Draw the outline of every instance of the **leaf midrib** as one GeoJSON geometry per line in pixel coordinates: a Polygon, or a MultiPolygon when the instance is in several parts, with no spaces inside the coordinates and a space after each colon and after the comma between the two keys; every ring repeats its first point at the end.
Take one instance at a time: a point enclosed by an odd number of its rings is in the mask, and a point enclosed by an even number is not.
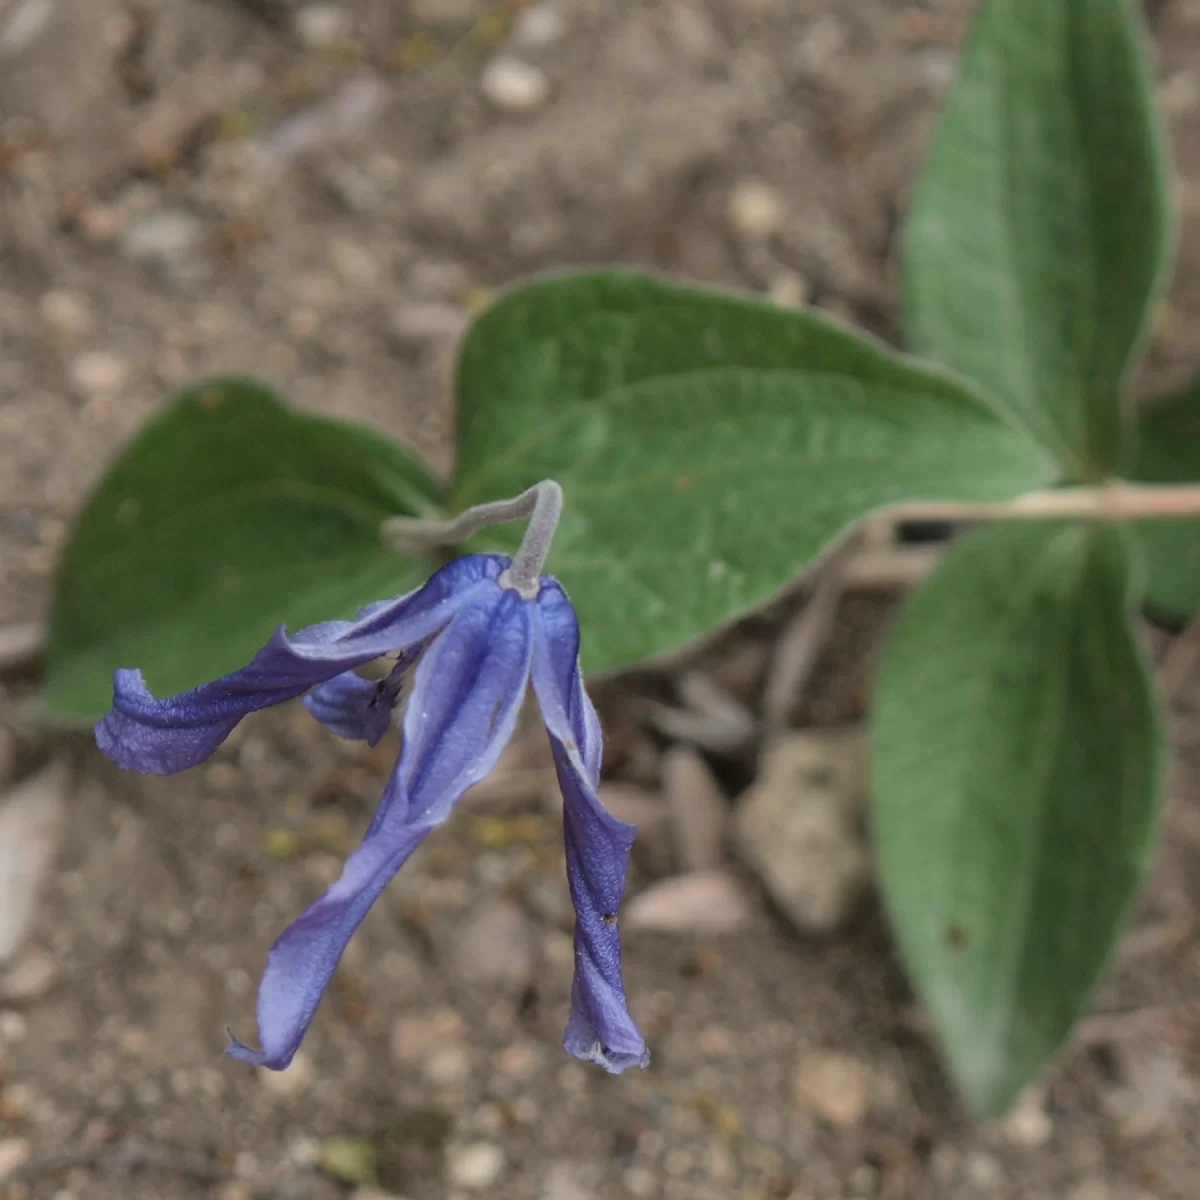
{"type": "MultiPolygon", "coordinates": [[[[976,414],[984,421],[992,421],[998,429],[1013,433],[1018,432],[968,392],[953,392],[931,379],[927,390],[896,381],[879,380],[831,370],[820,371],[801,368],[760,368],[741,366],[721,366],[643,376],[594,396],[577,396],[563,403],[554,414],[540,414],[541,419],[526,436],[515,441],[506,453],[494,456],[470,478],[461,482],[454,498],[454,510],[459,511],[478,501],[485,485],[545,443],[559,436],[568,425],[593,409],[615,410],[635,402],[644,388],[672,384],[679,387],[728,379],[767,380],[786,383],[794,379],[795,386],[831,384],[859,389],[864,396],[886,392],[897,407],[921,399],[940,399],[955,410],[976,414]]],[[[797,410],[803,404],[803,399],[796,399],[797,410]]],[[[882,360],[880,365],[891,367],[892,363],[882,360]]]]}

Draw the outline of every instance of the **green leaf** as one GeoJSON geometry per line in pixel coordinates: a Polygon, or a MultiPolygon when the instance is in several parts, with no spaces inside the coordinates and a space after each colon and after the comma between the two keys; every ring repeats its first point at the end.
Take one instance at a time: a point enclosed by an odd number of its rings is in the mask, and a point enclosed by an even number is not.
{"type": "Polygon", "coordinates": [[[1128,0],[985,0],[962,60],[958,81],[946,104],[929,159],[917,183],[903,238],[903,293],[907,331],[912,348],[959,370],[990,390],[1056,455],[1070,480],[1099,479],[1121,468],[1125,449],[1124,385],[1165,277],[1172,243],[1167,159],[1137,19],[1128,0]]]}
{"type": "Polygon", "coordinates": [[[876,690],[872,735],[874,834],[885,898],[912,980],[932,1013],[958,1084],[980,1114],[998,1115],[1061,1047],[1103,972],[1147,866],[1159,799],[1162,759],[1160,720],[1150,677],[1133,631],[1129,543],[1123,532],[1104,525],[1030,523],[996,526],[954,543],[937,572],[912,599],[891,637],[876,690]]]}
{"type": "MultiPolygon", "coordinates": [[[[1176,393],[1149,404],[1138,416],[1138,457],[1133,476],[1141,482],[1167,484],[1200,484],[1200,377],[1176,393]]],[[[1144,548],[1149,568],[1147,601],[1162,612],[1186,620],[1200,607],[1200,522],[1175,519],[1140,523],[1135,528],[1144,548]]]]}
{"type": "MultiPolygon", "coordinates": [[[[635,272],[584,273],[536,281],[507,295],[481,317],[465,341],[458,382],[461,440],[454,508],[515,494],[542,477],[556,478],[565,488],[566,509],[547,569],[570,591],[584,628],[584,664],[591,671],[626,664],[677,647],[771,596],[856,520],[888,503],[917,499],[996,500],[1048,483],[1055,469],[1033,442],[998,419],[964,384],[819,317],[737,297],[671,285],[635,272]]],[[[478,545],[511,550],[521,532],[508,526],[479,535],[478,545]]]]}
{"type": "Polygon", "coordinates": [[[45,703],[62,716],[95,717],[110,704],[112,671],[118,667],[141,667],[152,690],[170,694],[209,680],[246,662],[282,622],[291,628],[350,615],[364,603],[412,589],[432,570],[431,561],[401,558],[380,545],[379,524],[387,515],[430,513],[438,503],[438,489],[422,467],[399,447],[360,427],[290,411],[266,388],[249,380],[216,379],[187,390],[137,437],[112,465],[77,521],[60,565],[50,622],[45,703]]]}

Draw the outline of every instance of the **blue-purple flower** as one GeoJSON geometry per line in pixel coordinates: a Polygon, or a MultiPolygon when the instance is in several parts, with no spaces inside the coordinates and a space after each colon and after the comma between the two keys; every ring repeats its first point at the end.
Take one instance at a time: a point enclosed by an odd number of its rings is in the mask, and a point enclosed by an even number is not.
{"type": "Polygon", "coordinates": [[[562,587],[544,576],[533,590],[509,585],[509,558],[474,554],[453,561],[410,595],[368,606],[353,620],[317,624],[290,636],[281,628],[245,668],[178,696],[156,700],[135,669],[115,672],[113,708],[95,728],[98,747],[117,764],[145,773],[171,774],[207,759],[246,714],[305,694],[308,711],[339,735],[375,743],[384,735],[407,672],[415,676],[403,720],[403,750],[360,847],[348,858],[339,880],[280,936],[270,951],[258,998],[259,1052],[233,1038],[228,1053],[253,1064],[281,1070],[293,1059],[345,947],[376,898],[429,832],[445,821],[463,792],[489,774],[513,733],[530,680],[551,740],[563,800],[567,876],[576,913],[574,978],[564,1046],[569,1053],[615,1073],[648,1062],[647,1044],[628,1011],[621,974],[617,913],[635,829],[606,812],[597,795],[602,749],[600,726],[579,672],[579,624],[562,587]],[[354,669],[397,651],[400,655],[388,677],[375,683],[359,676],[354,669]]]}

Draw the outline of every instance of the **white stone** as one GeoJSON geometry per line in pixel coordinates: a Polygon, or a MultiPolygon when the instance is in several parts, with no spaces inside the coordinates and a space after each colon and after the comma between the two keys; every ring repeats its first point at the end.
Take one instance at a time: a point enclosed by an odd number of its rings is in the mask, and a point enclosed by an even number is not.
{"type": "Polygon", "coordinates": [[[124,360],[114,353],[100,350],[83,352],[71,361],[69,368],[69,374],[72,385],[85,396],[110,395],[119,391],[127,381],[128,371],[124,360]]]}
{"type": "Polygon", "coordinates": [[[976,1151],[968,1155],[965,1162],[965,1173],[968,1180],[975,1187],[989,1191],[997,1190],[1004,1181],[1004,1172],[1001,1162],[993,1156],[981,1151],[976,1151]]]}
{"type": "Polygon", "coordinates": [[[396,309],[392,315],[391,328],[396,337],[403,345],[418,349],[431,344],[451,342],[460,337],[465,330],[469,319],[465,310],[453,304],[431,301],[403,305],[396,309]]]}
{"type": "Polygon", "coordinates": [[[447,1179],[451,1186],[462,1188],[472,1191],[483,1191],[495,1185],[503,1173],[506,1163],[504,1151],[496,1144],[489,1142],[474,1142],[452,1149],[447,1158],[446,1171],[447,1179]]]}
{"type": "Polygon", "coordinates": [[[62,831],[66,806],[64,800],[70,773],[64,764],[54,764],[25,780],[0,800],[0,964],[11,957],[24,940],[32,923],[43,878],[57,850],[62,831]]]}
{"type": "Polygon", "coordinates": [[[525,113],[534,111],[544,104],[549,94],[549,79],[541,68],[509,54],[500,54],[491,60],[484,69],[479,83],[486,98],[499,110],[510,113],[525,113]]]}
{"type": "Polygon", "coordinates": [[[58,978],[58,965],[54,956],[43,950],[35,949],[27,952],[0,978],[0,999],[17,1004],[28,1003],[38,1000],[48,992],[58,978]]]}
{"type": "Polygon", "coordinates": [[[265,1090],[270,1094],[281,1099],[288,1099],[298,1096],[308,1089],[315,1077],[315,1071],[310,1059],[302,1052],[298,1052],[289,1066],[280,1072],[261,1068],[258,1073],[261,1082],[265,1090]]]}
{"type": "Polygon", "coordinates": [[[439,1086],[448,1087],[463,1083],[470,1075],[470,1056],[463,1046],[451,1045],[435,1049],[425,1061],[424,1070],[428,1080],[439,1086]]]}
{"type": "Polygon", "coordinates": [[[540,3],[521,10],[514,21],[511,34],[512,43],[519,48],[532,50],[545,48],[559,41],[566,33],[566,22],[559,10],[552,4],[540,3]]]}
{"type": "Polygon", "coordinates": [[[730,934],[745,928],[751,917],[751,906],[737,880],[727,871],[718,869],[675,876],[655,883],[634,896],[625,907],[622,923],[626,931],[680,934],[730,934]]]}
{"type": "Polygon", "coordinates": [[[121,249],[127,257],[166,278],[178,282],[189,282],[203,277],[209,271],[203,252],[208,232],[206,223],[193,213],[181,208],[156,208],[133,217],[121,237],[121,249]]]}
{"type": "Polygon", "coordinates": [[[704,757],[692,747],[679,745],[667,750],[662,762],[663,788],[672,825],[676,860],[683,871],[690,872],[716,869],[725,863],[730,815],[730,806],[704,757]]]}
{"type": "Polygon", "coordinates": [[[744,180],[734,185],[730,193],[728,204],[728,215],[731,226],[737,235],[749,241],[763,241],[780,232],[786,217],[786,205],[780,192],[769,184],[753,180],[744,180]]]}
{"type": "Polygon", "coordinates": [[[350,28],[347,14],[338,5],[323,3],[314,3],[303,6],[295,15],[294,24],[297,37],[305,48],[312,50],[329,49],[347,38],[350,28]]]}
{"type": "Polygon", "coordinates": [[[820,1051],[803,1055],[796,1066],[795,1091],[797,1103],[829,1124],[839,1128],[850,1128],[860,1123],[869,1109],[872,1084],[872,1072],[868,1063],[848,1053],[837,1051],[820,1051]]]}
{"type": "Polygon", "coordinates": [[[27,1139],[20,1137],[9,1137],[0,1139],[0,1185],[3,1185],[6,1178],[26,1163],[32,1156],[32,1145],[27,1139]]]}
{"type": "Polygon", "coordinates": [[[76,337],[84,335],[91,331],[94,325],[94,313],[88,297],[82,293],[56,288],[44,294],[39,301],[39,310],[43,318],[61,334],[76,337]]]}
{"type": "Polygon", "coordinates": [[[1024,1091],[1003,1122],[1004,1131],[1010,1142],[1024,1147],[1035,1148],[1045,1145],[1053,1134],[1053,1120],[1046,1111],[1042,1094],[1036,1087],[1024,1091]]]}
{"type": "Polygon", "coordinates": [[[550,1165],[543,1178],[538,1200],[595,1200],[595,1193],[580,1181],[581,1170],[577,1165],[569,1162],[558,1162],[550,1165]]]}

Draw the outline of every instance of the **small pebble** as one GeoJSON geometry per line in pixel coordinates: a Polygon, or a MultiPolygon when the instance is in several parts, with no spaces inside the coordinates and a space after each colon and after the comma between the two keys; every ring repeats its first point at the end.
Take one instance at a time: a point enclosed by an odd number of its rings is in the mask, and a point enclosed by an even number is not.
{"type": "Polygon", "coordinates": [[[786,217],[786,207],[784,199],[779,191],[770,185],[759,181],[745,180],[735,185],[730,194],[728,205],[728,217],[734,232],[740,237],[750,241],[763,241],[779,233],[786,217]]]}
{"type": "Polygon", "coordinates": [[[714,869],[724,865],[730,816],[730,805],[704,757],[697,750],[685,745],[678,745],[668,750],[662,761],[663,788],[673,828],[676,861],[683,871],[690,872],[714,869]]]}
{"type": "Polygon", "coordinates": [[[32,1146],[28,1139],[17,1137],[0,1138],[0,1185],[4,1182],[5,1178],[25,1164],[32,1156],[32,1146]]]}
{"type": "Polygon", "coordinates": [[[471,285],[470,274],[462,264],[446,260],[420,260],[413,265],[409,274],[409,285],[413,293],[424,299],[441,300],[454,300],[465,296],[471,285]]]}
{"type": "Polygon", "coordinates": [[[797,61],[812,70],[818,70],[823,67],[842,50],[847,40],[847,30],[840,20],[831,14],[826,14],[815,19],[801,37],[795,49],[795,56],[797,61]]]}
{"type": "Polygon", "coordinates": [[[541,107],[547,100],[549,93],[549,79],[540,67],[507,54],[501,54],[492,59],[483,70],[480,83],[484,95],[498,110],[514,114],[531,112],[541,107]]]}
{"type": "Polygon", "coordinates": [[[1053,1121],[1046,1111],[1042,1094],[1035,1088],[1029,1088],[1021,1095],[1003,1123],[1004,1133],[1013,1144],[1031,1148],[1040,1147],[1050,1140],[1053,1133],[1053,1121]]]}
{"type": "Polygon", "coordinates": [[[347,14],[335,4],[315,3],[303,6],[295,15],[294,26],[297,38],[307,50],[325,50],[337,45],[348,37],[350,28],[347,14]]]}
{"type": "Polygon", "coordinates": [[[536,50],[545,48],[559,41],[566,33],[566,21],[558,9],[550,3],[540,3],[521,10],[513,23],[511,38],[513,45],[521,49],[536,50]]]}
{"type": "Polygon", "coordinates": [[[375,1174],[376,1153],[371,1143],[360,1137],[343,1136],[328,1139],[319,1144],[318,1161],[322,1169],[344,1183],[358,1184],[367,1182],[375,1174]]]}
{"type": "Polygon", "coordinates": [[[44,293],[39,302],[39,310],[42,316],[55,330],[64,335],[78,337],[85,335],[93,329],[95,321],[92,306],[86,295],[68,290],[57,289],[44,293]]]}
{"type": "Polygon", "coordinates": [[[390,1048],[393,1059],[397,1065],[406,1067],[424,1061],[436,1050],[461,1044],[462,1034],[462,1020],[452,1009],[442,1009],[428,1016],[398,1018],[391,1029],[390,1048]]]}
{"type": "Polygon", "coordinates": [[[239,1180],[235,1180],[223,1185],[216,1193],[216,1200],[255,1200],[254,1193],[248,1184],[239,1180]]]}
{"type": "Polygon", "coordinates": [[[768,291],[771,300],[782,307],[793,308],[805,306],[810,297],[810,290],[807,280],[797,272],[789,270],[783,270],[771,281],[768,291]]]}
{"type": "Polygon", "coordinates": [[[82,353],[74,358],[68,367],[71,384],[84,396],[110,395],[119,391],[126,382],[128,371],[123,359],[111,352],[97,350],[82,353]]]}
{"type": "Polygon", "coordinates": [[[126,256],[169,281],[184,283],[203,279],[208,274],[208,264],[203,256],[207,234],[206,223],[192,213],[180,208],[156,208],[135,216],[121,234],[119,247],[126,256]]]}
{"type": "Polygon", "coordinates": [[[534,1077],[543,1059],[542,1052],[537,1045],[527,1042],[517,1042],[505,1048],[498,1056],[496,1065],[505,1076],[521,1081],[528,1081],[534,1077]]]}
{"type": "Polygon", "coordinates": [[[1076,1185],[1068,1194],[1067,1200],[1113,1200],[1114,1194],[1107,1181],[1101,1178],[1094,1177],[1085,1180],[1076,1185]]]}
{"type": "Polygon", "coordinates": [[[59,969],[55,957],[44,950],[32,949],[25,953],[0,979],[0,999],[19,1004],[32,1002],[44,996],[57,980],[59,969]]]}
{"type": "Polygon", "coordinates": [[[392,332],[404,346],[416,349],[439,342],[449,342],[458,338],[464,331],[468,322],[468,313],[462,308],[448,303],[425,302],[404,305],[393,312],[391,323],[392,332]]]}
{"type": "Polygon", "coordinates": [[[751,907],[738,881],[726,870],[710,870],[680,875],[657,882],[639,893],[626,905],[622,922],[626,931],[680,934],[730,934],[745,928],[751,917],[751,907]]]}
{"type": "Polygon", "coordinates": [[[447,1156],[446,1174],[449,1185],[473,1191],[483,1191],[495,1185],[503,1173],[505,1166],[505,1153],[499,1146],[490,1142],[476,1142],[452,1149],[447,1156]]]}
{"type": "Polygon", "coordinates": [[[447,1046],[438,1049],[429,1055],[424,1064],[424,1073],[430,1081],[438,1086],[449,1087],[462,1083],[469,1077],[471,1069],[470,1056],[463,1046],[447,1046]]]}
{"type": "Polygon", "coordinates": [[[595,1200],[595,1193],[581,1182],[582,1169],[571,1162],[558,1162],[550,1165],[545,1174],[539,1195],[539,1200],[595,1200]]]}
{"type": "Polygon", "coordinates": [[[872,1072],[869,1064],[854,1055],[837,1051],[820,1051],[804,1054],[798,1062],[795,1077],[795,1096],[800,1107],[812,1112],[830,1125],[840,1128],[849,1128],[859,1124],[867,1113],[870,1103],[872,1083],[872,1072]]]}
{"type": "Polygon", "coordinates": [[[637,1200],[647,1200],[661,1194],[659,1184],[655,1175],[646,1167],[634,1166],[627,1169],[623,1175],[623,1180],[626,1190],[637,1200]]]}
{"type": "Polygon", "coordinates": [[[997,1190],[1004,1183],[1004,1172],[1001,1163],[992,1155],[982,1152],[972,1152],[965,1160],[965,1173],[968,1180],[975,1187],[989,1191],[997,1190]]]}
{"type": "Polygon", "coordinates": [[[315,1077],[315,1072],[311,1060],[302,1052],[298,1052],[290,1065],[282,1071],[276,1071],[260,1068],[258,1073],[261,1084],[270,1095],[283,1099],[290,1099],[303,1093],[312,1083],[315,1077]]]}
{"type": "Polygon", "coordinates": [[[23,1015],[13,1009],[0,1010],[0,1041],[12,1044],[23,1042],[27,1034],[27,1023],[23,1015]]]}
{"type": "Polygon", "coordinates": [[[22,944],[34,921],[44,876],[54,859],[66,818],[70,773],[66,765],[55,763],[28,777],[0,798],[0,963],[10,958],[22,944]]]}
{"type": "Polygon", "coordinates": [[[868,863],[862,818],[867,792],[866,739],[858,727],[789,733],[764,750],[758,779],[739,801],[734,812],[734,835],[743,859],[755,869],[779,906],[802,933],[830,934],[850,915],[867,881],[868,863]]]}

